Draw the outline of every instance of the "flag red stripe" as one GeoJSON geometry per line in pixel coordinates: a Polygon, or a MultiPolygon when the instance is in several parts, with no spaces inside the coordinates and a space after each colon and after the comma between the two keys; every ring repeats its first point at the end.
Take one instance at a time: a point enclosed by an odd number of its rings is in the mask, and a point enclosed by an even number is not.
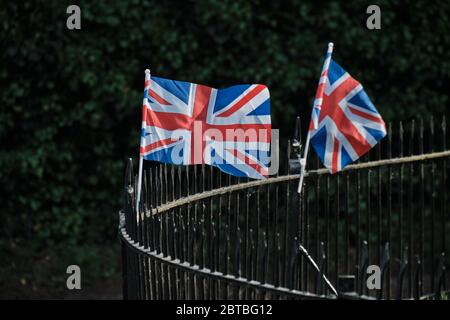
{"type": "Polygon", "coordinates": [[[192,119],[194,120],[201,121],[202,125],[201,132],[194,132],[193,123],[191,119],[191,145],[190,143],[191,151],[191,164],[200,164],[204,163],[203,154],[205,143],[203,136],[203,123],[206,123],[208,109],[212,88],[205,86],[201,85],[197,85],[195,90],[194,105],[192,119]],[[193,136],[197,134],[201,136],[199,137],[193,136]]]}
{"type": "Polygon", "coordinates": [[[374,116],[371,115],[354,108],[353,108],[349,106],[348,107],[352,112],[353,113],[359,116],[377,123],[384,124],[384,122],[381,118],[374,116]]]}
{"type": "Polygon", "coordinates": [[[141,155],[159,147],[168,145],[177,141],[178,140],[174,140],[171,138],[167,138],[169,139],[165,139],[157,141],[146,146],[140,148],[140,153],[141,155]]]}
{"type": "Polygon", "coordinates": [[[228,109],[222,113],[218,115],[215,116],[219,117],[226,117],[231,115],[232,114],[253,98],[263,90],[266,88],[262,85],[258,85],[253,89],[246,95],[240,100],[238,101],[232,106],[228,109]]]}
{"type": "Polygon", "coordinates": [[[154,98],[158,103],[165,105],[170,105],[170,103],[158,95],[158,94],[151,90],[149,90],[149,93],[150,97],[154,98]]]}

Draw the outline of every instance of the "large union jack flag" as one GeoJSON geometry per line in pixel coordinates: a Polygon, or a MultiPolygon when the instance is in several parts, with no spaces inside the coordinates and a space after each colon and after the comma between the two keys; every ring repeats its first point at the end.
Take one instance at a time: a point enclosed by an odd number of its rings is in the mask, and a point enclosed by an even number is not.
{"type": "Polygon", "coordinates": [[[319,86],[323,87],[315,101],[320,101],[319,108],[314,108],[310,126],[311,143],[325,167],[334,173],[340,170],[366,153],[386,135],[386,129],[384,121],[363,89],[362,85],[351,76],[327,55],[330,60],[328,68],[324,68],[319,86]],[[313,118],[317,116],[318,120],[313,118]]]}
{"type": "Polygon", "coordinates": [[[206,163],[217,167],[231,175],[261,179],[267,177],[270,151],[270,134],[271,128],[269,91],[266,86],[258,84],[254,85],[238,85],[223,89],[217,89],[194,83],[170,80],[158,77],[151,77],[146,75],[143,105],[141,140],[140,152],[144,159],[168,163],[185,165],[206,163]]]}

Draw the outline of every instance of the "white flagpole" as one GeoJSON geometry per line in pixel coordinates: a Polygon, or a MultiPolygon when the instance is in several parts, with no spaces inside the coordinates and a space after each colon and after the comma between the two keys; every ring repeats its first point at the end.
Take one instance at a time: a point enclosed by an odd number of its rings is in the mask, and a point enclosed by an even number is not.
{"type": "Polygon", "coordinates": [[[301,193],[302,188],[303,184],[304,175],[305,173],[306,161],[308,153],[310,137],[310,132],[308,131],[307,137],[306,139],[304,153],[303,158],[300,158],[300,163],[301,169],[299,182],[298,189],[298,193],[301,193]]]}
{"type": "MultiPolygon", "coordinates": [[[[310,131],[308,126],[308,132],[305,144],[304,155],[303,153],[303,158],[300,159],[300,163],[301,169],[299,182],[298,189],[298,193],[301,193],[302,189],[304,176],[306,167],[306,162],[309,148],[310,140],[310,131]]],[[[323,82],[321,81],[326,81],[326,77],[325,76],[324,80],[322,75],[324,71],[328,69],[331,59],[331,55],[333,51],[333,46],[334,46],[332,42],[331,41],[328,45],[327,56],[322,69],[321,76],[319,81],[319,85],[323,82]],[[328,57],[329,54],[329,59],[328,57]]],[[[322,104],[323,99],[321,98],[314,102],[313,111],[311,112],[314,112],[314,108],[316,106],[320,108],[322,104]]],[[[315,97],[315,101],[316,100],[317,97],[315,97]]]]}
{"type": "MultiPolygon", "coordinates": [[[[136,216],[137,222],[139,225],[140,200],[141,196],[142,182],[143,160],[143,156],[140,152],[139,164],[138,179],[137,191],[136,202],[136,216]]],[[[149,90],[148,85],[149,87],[148,81],[150,80],[151,74],[149,69],[145,69],[145,90],[149,90]]],[[[144,145],[143,140],[146,138],[141,136],[141,140],[140,147],[144,145]]],[[[142,123],[142,128],[144,128],[144,123],[142,123]]],[[[145,102],[144,100],[143,107],[144,109],[145,102]]]]}

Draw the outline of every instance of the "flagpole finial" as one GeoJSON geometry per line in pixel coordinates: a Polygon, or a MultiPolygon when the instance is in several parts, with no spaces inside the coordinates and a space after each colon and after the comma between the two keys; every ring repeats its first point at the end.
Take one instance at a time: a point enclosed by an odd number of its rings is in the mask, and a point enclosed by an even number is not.
{"type": "Polygon", "coordinates": [[[330,54],[332,53],[334,45],[333,42],[329,42],[328,47],[327,53],[330,54]]]}
{"type": "Polygon", "coordinates": [[[146,69],[145,72],[146,74],[150,74],[150,69],[146,69]]]}

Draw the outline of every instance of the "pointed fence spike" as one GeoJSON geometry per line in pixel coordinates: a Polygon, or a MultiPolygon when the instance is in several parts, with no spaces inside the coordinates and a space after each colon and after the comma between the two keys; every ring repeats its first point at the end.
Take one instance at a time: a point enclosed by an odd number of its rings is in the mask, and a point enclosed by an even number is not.
{"type": "Polygon", "coordinates": [[[133,162],[132,158],[128,158],[126,170],[125,177],[125,189],[128,190],[127,188],[134,185],[133,179],[134,180],[133,162]]]}
{"type": "Polygon", "coordinates": [[[293,145],[295,144],[296,147],[300,147],[300,149],[302,144],[301,137],[301,126],[300,117],[298,116],[297,115],[296,120],[295,129],[293,139],[293,145]]]}
{"type": "Polygon", "coordinates": [[[442,119],[441,125],[442,133],[442,143],[443,151],[445,151],[447,147],[446,142],[447,142],[446,131],[446,119],[445,114],[442,119]]]}
{"type": "Polygon", "coordinates": [[[414,153],[413,148],[414,148],[414,144],[415,126],[415,120],[412,120],[410,126],[410,133],[409,150],[409,155],[412,155],[414,153]]]}
{"type": "Polygon", "coordinates": [[[123,220],[123,224],[126,225],[128,232],[132,232],[130,223],[128,219],[133,215],[134,209],[134,195],[135,187],[134,183],[135,183],[133,167],[133,162],[132,158],[128,158],[127,164],[125,172],[124,191],[124,204],[123,202],[124,207],[123,211],[124,215],[123,220]]]}
{"type": "Polygon", "coordinates": [[[290,158],[291,150],[291,141],[292,140],[288,139],[287,147],[286,151],[287,149],[287,156],[288,160],[290,158]]]}
{"type": "Polygon", "coordinates": [[[298,140],[298,136],[300,131],[300,121],[299,123],[300,117],[298,116],[297,115],[295,125],[294,136],[294,140],[298,140]]]}
{"type": "Polygon", "coordinates": [[[446,128],[446,118],[444,114],[442,119],[441,126],[441,127],[444,132],[445,132],[446,128]]]}
{"type": "Polygon", "coordinates": [[[403,139],[404,133],[403,124],[401,120],[399,123],[399,143],[400,157],[403,157],[403,139]]]}
{"type": "Polygon", "coordinates": [[[291,173],[290,172],[290,162],[289,162],[291,154],[291,141],[289,138],[287,142],[286,153],[287,157],[286,158],[286,166],[287,174],[291,173]]]}

